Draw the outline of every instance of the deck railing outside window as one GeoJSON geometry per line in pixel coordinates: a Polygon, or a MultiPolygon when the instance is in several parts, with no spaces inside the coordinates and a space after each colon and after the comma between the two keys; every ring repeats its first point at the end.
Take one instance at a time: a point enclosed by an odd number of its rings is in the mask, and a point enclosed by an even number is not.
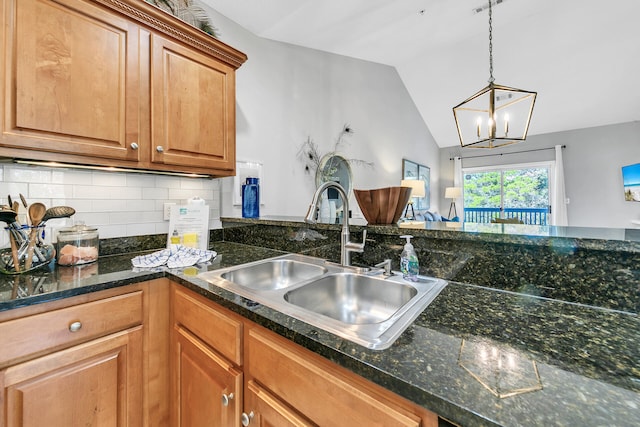
{"type": "MultiPolygon", "coordinates": [[[[504,218],[518,218],[526,224],[539,225],[548,225],[548,216],[549,212],[548,208],[504,208],[504,218]]],[[[464,222],[485,223],[490,223],[493,218],[500,217],[500,208],[474,208],[464,207],[464,222]]]]}

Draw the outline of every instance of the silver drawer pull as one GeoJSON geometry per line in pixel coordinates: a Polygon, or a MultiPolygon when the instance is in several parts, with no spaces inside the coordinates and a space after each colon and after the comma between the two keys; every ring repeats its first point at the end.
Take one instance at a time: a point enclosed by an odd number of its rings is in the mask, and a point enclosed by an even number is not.
{"type": "Polygon", "coordinates": [[[159,153],[162,153],[164,150],[163,146],[160,146],[160,145],[156,147],[156,151],[159,153]]]}
{"type": "Polygon", "coordinates": [[[250,426],[249,425],[252,418],[253,420],[254,414],[254,413],[252,410],[247,416],[247,414],[243,412],[241,416],[241,422],[244,427],[250,426]]]}
{"type": "Polygon", "coordinates": [[[82,323],[80,321],[76,321],[76,322],[71,323],[68,328],[71,333],[79,331],[82,327],[82,323]]]}
{"type": "Polygon", "coordinates": [[[139,146],[137,142],[132,142],[130,145],[130,146],[132,150],[136,150],[140,147],[139,146]]]}
{"type": "Polygon", "coordinates": [[[223,394],[222,397],[222,405],[226,407],[227,406],[229,405],[229,401],[233,399],[234,398],[234,394],[232,393],[227,394],[223,394]]]}

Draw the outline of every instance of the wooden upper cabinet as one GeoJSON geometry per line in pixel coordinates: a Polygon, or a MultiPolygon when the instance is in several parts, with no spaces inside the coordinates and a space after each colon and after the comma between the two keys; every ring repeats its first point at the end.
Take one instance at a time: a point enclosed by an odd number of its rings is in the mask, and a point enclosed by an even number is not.
{"type": "Polygon", "coordinates": [[[0,80],[2,84],[0,157],[6,157],[152,170],[201,173],[216,176],[235,175],[235,71],[246,59],[246,55],[142,0],[0,0],[0,44],[7,47],[3,53],[0,80]]]}
{"type": "Polygon", "coordinates": [[[55,2],[46,0],[5,1],[11,29],[5,35],[8,48],[5,54],[5,105],[3,135],[3,145],[23,149],[133,161],[139,161],[139,151],[130,149],[129,142],[138,141],[139,103],[138,27],[121,17],[79,0],[60,0],[55,2]]]}
{"type": "Polygon", "coordinates": [[[151,43],[152,47],[152,124],[151,129],[154,146],[152,150],[152,162],[170,165],[187,165],[233,171],[235,166],[235,71],[232,67],[152,33],[151,43]]]}

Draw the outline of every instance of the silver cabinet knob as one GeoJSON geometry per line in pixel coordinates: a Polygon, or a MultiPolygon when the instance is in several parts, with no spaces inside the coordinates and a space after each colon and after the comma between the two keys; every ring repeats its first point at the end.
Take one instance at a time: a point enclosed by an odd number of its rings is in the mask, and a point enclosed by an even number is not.
{"type": "Polygon", "coordinates": [[[82,327],[82,323],[80,321],[76,321],[76,322],[71,323],[68,328],[71,333],[79,331],[82,327]]]}
{"type": "Polygon", "coordinates": [[[130,145],[130,146],[132,150],[136,150],[140,147],[139,146],[137,142],[132,142],[130,145]]]}
{"type": "Polygon", "coordinates": [[[251,419],[255,418],[254,417],[254,414],[252,410],[247,416],[247,414],[243,412],[241,416],[241,422],[244,427],[245,427],[249,426],[251,419]]]}
{"type": "Polygon", "coordinates": [[[160,146],[160,145],[156,147],[156,151],[160,153],[162,153],[164,150],[163,146],[160,146]]]}
{"type": "Polygon", "coordinates": [[[229,405],[229,401],[233,399],[234,398],[234,394],[232,393],[228,393],[230,394],[223,394],[222,397],[222,405],[226,407],[227,406],[229,405]]]}

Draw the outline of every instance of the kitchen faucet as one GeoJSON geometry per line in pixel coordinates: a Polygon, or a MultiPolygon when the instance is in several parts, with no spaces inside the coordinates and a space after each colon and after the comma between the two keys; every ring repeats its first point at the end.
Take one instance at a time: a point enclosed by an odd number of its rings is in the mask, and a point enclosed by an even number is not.
{"type": "Polygon", "coordinates": [[[321,195],[327,188],[332,187],[336,189],[342,199],[343,205],[343,223],[341,235],[341,258],[340,263],[344,266],[351,266],[351,252],[363,252],[364,250],[366,235],[366,230],[363,230],[363,238],[362,243],[350,242],[349,221],[349,210],[348,197],[344,188],[339,183],[328,181],[319,186],[314,195],[310,206],[305,218],[305,222],[310,223],[316,223],[316,215],[317,205],[321,195]]]}

